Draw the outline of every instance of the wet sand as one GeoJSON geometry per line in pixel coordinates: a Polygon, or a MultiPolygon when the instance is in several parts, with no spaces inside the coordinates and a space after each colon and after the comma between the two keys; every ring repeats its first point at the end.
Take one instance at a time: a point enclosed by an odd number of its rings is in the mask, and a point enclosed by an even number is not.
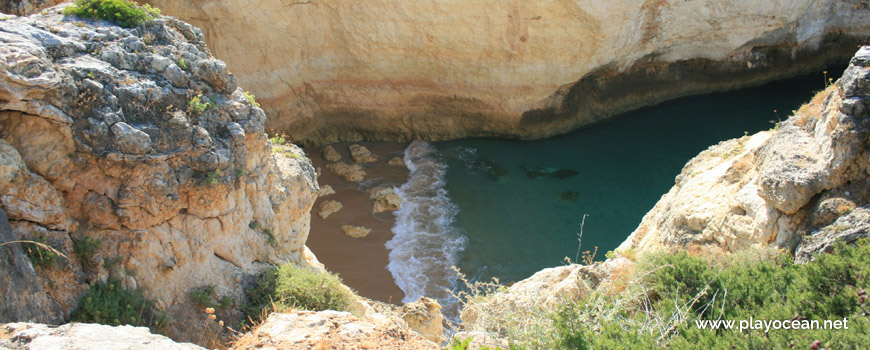
{"type": "Polygon", "coordinates": [[[354,163],[347,146],[358,144],[365,146],[378,158],[376,162],[362,165],[366,172],[364,180],[359,183],[347,183],[326,169],[327,162],[321,156],[321,147],[311,147],[305,149],[306,154],[320,171],[319,186],[331,185],[337,193],[318,198],[313,207],[310,232],[307,245],[328,270],[341,276],[345,284],[354,289],[361,296],[398,305],[404,296],[387,269],[388,259],[388,251],[384,244],[393,237],[392,228],[396,219],[392,212],[372,213],[372,202],[369,198],[368,189],[380,186],[399,187],[407,181],[409,171],[404,167],[387,165],[392,157],[403,157],[406,144],[377,142],[359,142],[355,143],[340,143],[331,145],[342,157],[338,162],[354,163]],[[343,208],[324,220],[318,215],[321,203],[334,199],[342,204],[343,208]],[[369,234],[362,238],[351,238],[341,231],[341,225],[357,225],[372,229],[369,234]]]}

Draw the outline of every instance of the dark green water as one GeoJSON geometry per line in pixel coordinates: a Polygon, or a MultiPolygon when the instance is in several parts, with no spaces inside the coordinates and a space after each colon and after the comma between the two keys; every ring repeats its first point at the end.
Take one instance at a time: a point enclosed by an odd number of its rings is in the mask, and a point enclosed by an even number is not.
{"type": "Polygon", "coordinates": [[[469,239],[459,263],[460,270],[475,279],[484,280],[497,276],[502,282],[521,280],[544,268],[561,265],[565,257],[575,258],[578,247],[577,235],[583,214],[589,214],[584,229],[583,250],[599,249],[596,259],[601,260],[607,251],[615,249],[637,226],[642,218],[669,189],[686,162],[703,150],[721,141],[772,128],[772,121],[785,118],[824,86],[824,77],[819,73],[740,91],[685,98],[629,113],[570,134],[538,141],[471,139],[435,143],[441,158],[447,164],[446,187],[450,198],[459,210],[453,223],[469,239]],[[540,175],[560,170],[551,176],[540,175]]]}

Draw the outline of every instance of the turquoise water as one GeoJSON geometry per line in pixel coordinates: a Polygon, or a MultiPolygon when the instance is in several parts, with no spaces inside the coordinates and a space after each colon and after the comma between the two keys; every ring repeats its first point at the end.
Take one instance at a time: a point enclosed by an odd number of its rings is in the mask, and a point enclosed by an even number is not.
{"type": "Polygon", "coordinates": [[[446,186],[449,197],[457,209],[453,224],[468,240],[457,267],[477,281],[497,277],[503,282],[519,281],[544,268],[562,265],[565,257],[576,258],[581,217],[588,214],[584,228],[582,250],[592,250],[598,246],[597,260],[603,259],[606,252],[615,249],[637,226],[642,218],[671,187],[685,163],[704,149],[721,141],[772,128],[772,121],[785,118],[823,87],[824,77],[821,73],[734,92],[684,98],[629,113],[570,134],[538,141],[471,139],[434,143],[440,158],[447,165],[446,186]]]}

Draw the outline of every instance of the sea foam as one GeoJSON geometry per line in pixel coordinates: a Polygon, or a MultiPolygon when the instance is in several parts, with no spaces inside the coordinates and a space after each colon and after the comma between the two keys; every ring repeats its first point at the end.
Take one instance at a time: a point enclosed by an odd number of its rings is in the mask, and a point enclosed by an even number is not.
{"type": "Polygon", "coordinates": [[[423,296],[437,299],[444,309],[446,315],[456,310],[456,301],[447,290],[455,290],[458,278],[452,269],[458,262],[467,240],[452,223],[458,211],[448,196],[445,184],[446,164],[438,158],[435,148],[427,142],[418,140],[411,143],[405,151],[404,160],[410,172],[408,181],[395,192],[404,199],[399,210],[395,212],[396,222],[393,228],[394,237],[385,244],[390,251],[388,268],[397,284],[405,294],[403,302],[412,302],[423,296]]]}

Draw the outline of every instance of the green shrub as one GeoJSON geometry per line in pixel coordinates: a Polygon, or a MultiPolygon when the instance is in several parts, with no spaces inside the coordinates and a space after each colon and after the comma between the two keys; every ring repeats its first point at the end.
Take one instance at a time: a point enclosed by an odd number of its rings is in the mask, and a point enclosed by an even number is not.
{"type": "Polygon", "coordinates": [[[74,4],[64,9],[63,15],[74,15],[81,18],[89,18],[99,20],[105,20],[120,26],[128,28],[136,27],[143,23],[154,19],[160,14],[160,10],[149,5],[140,6],[134,2],[130,2],[126,0],[76,0],[74,4]]]}
{"type": "Polygon", "coordinates": [[[204,96],[200,93],[192,98],[189,102],[188,106],[191,113],[195,113],[197,115],[201,114],[215,105],[210,101],[208,97],[204,96]]]}
{"type": "Polygon", "coordinates": [[[248,303],[243,310],[250,319],[257,321],[261,315],[265,315],[271,312],[280,312],[292,309],[299,309],[319,311],[328,310],[347,311],[351,304],[354,297],[350,291],[342,285],[340,278],[334,274],[316,271],[306,267],[301,267],[292,263],[288,263],[264,272],[253,286],[246,291],[248,303]]]}
{"type": "Polygon", "coordinates": [[[215,288],[212,284],[204,288],[191,290],[189,294],[195,305],[201,309],[212,308],[216,308],[220,310],[225,310],[232,306],[233,300],[227,295],[218,299],[215,288]]]}
{"type": "Polygon", "coordinates": [[[130,291],[123,289],[119,281],[111,280],[107,282],[98,282],[91,284],[90,289],[79,299],[78,304],[70,315],[72,321],[87,323],[97,323],[115,326],[128,324],[135,326],[145,326],[157,331],[164,329],[168,323],[168,317],[162,312],[155,309],[154,302],[146,298],[141,290],[130,291]]]}
{"type": "Polygon", "coordinates": [[[85,261],[89,261],[101,246],[101,241],[98,240],[91,237],[85,237],[84,239],[78,240],[73,239],[73,250],[77,257],[81,260],[85,261]]]}
{"type": "Polygon", "coordinates": [[[787,254],[756,260],[743,259],[738,255],[731,261],[718,264],[683,253],[650,255],[640,266],[637,273],[640,277],[640,285],[617,297],[594,295],[585,300],[568,304],[553,317],[562,349],[651,349],[658,348],[681,349],[770,349],[809,348],[817,339],[824,348],[860,349],[867,340],[870,324],[867,314],[870,304],[861,292],[870,286],[870,244],[862,242],[851,246],[838,245],[831,254],[821,254],[813,263],[794,265],[787,254]],[[838,330],[751,330],[701,329],[696,326],[695,320],[750,320],[759,320],[838,320],[847,319],[849,328],[838,330]],[[636,300],[628,295],[641,295],[636,300]]]}
{"type": "Polygon", "coordinates": [[[243,93],[245,98],[249,101],[250,104],[256,107],[260,107],[260,105],[255,99],[255,95],[247,91],[246,91],[243,93]]]}
{"type": "MultiPolygon", "coordinates": [[[[39,245],[39,244],[28,242],[22,243],[22,248],[34,267],[45,268],[52,265],[58,256],[56,253],[39,245]]],[[[46,244],[46,239],[41,235],[35,235],[32,241],[42,244],[46,244]]]]}

